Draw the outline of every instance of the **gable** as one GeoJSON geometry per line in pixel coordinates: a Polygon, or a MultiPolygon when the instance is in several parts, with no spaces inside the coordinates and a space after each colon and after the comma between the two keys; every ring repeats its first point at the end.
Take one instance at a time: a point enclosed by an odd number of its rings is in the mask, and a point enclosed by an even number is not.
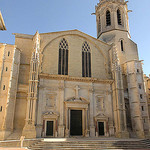
{"type": "Polygon", "coordinates": [[[46,38],[44,35],[41,35],[41,47],[42,61],[41,66],[42,70],[41,71],[42,73],[51,74],[58,74],[58,68],[59,48],[59,44],[63,37],[67,40],[67,41],[69,49],[68,64],[69,62],[69,76],[74,76],[81,77],[82,75],[82,46],[85,41],[89,44],[91,51],[91,57],[92,77],[98,78],[105,79],[107,78],[108,62],[109,61],[108,56],[108,51],[110,48],[110,46],[96,39],[85,34],[75,30],[76,31],[68,31],[67,34],[63,32],[57,33],[52,36],[52,34],[46,34],[46,38]]]}

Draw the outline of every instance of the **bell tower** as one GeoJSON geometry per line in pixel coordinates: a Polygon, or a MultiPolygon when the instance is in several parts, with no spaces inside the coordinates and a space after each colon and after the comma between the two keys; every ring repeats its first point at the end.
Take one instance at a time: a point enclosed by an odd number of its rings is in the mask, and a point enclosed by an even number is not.
{"type": "Polygon", "coordinates": [[[96,13],[97,31],[97,38],[105,41],[105,40],[107,37],[107,33],[110,32],[115,31],[119,31],[124,32],[130,36],[129,31],[128,14],[127,2],[124,1],[126,0],[100,0],[100,1],[97,5],[95,9],[96,9],[96,13]]]}
{"type": "Polygon", "coordinates": [[[113,103],[116,105],[113,105],[114,111],[114,118],[116,133],[116,137],[128,137],[129,134],[131,137],[135,136],[139,138],[150,137],[149,118],[147,106],[147,101],[144,95],[145,95],[144,87],[143,74],[142,64],[140,60],[138,55],[137,44],[132,41],[130,36],[129,29],[128,11],[129,12],[127,5],[127,1],[123,0],[100,0],[96,7],[96,12],[95,12],[97,24],[97,39],[98,39],[112,45],[112,49],[109,51],[112,71],[112,77],[114,81],[112,86],[113,96],[113,103]]]}

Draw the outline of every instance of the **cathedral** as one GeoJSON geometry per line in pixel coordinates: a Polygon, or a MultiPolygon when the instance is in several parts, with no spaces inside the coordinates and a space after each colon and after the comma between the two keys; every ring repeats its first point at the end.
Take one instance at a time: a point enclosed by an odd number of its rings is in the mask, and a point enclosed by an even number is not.
{"type": "Polygon", "coordinates": [[[138,55],[137,44],[132,41],[129,33],[128,12],[127,1],[123,0],[100,0],[96,6],[95,11],[97,26],[97,38],[92,37],[80,31],[75,30],[47,33],[38,33],[38,31],[33,35],[21,34],[15,33],[15,45],[4,44],[0,43],[0,140],[11,139],[16,139],[23,135],[26,138],[69,137],[106,137],[129,138],[148,138],[150,129],[147,97],[145,92],[142,65],[138,55]]]}

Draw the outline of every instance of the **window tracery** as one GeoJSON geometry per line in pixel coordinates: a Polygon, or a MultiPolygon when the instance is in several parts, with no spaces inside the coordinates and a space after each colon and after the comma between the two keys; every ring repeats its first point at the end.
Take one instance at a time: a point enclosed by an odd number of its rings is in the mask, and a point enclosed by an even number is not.
{"type": "Polygon", "coordinates": [[[68,45],[67,41],[63,38],[60,43],[59,46],[59,55],[58,70],[58,74],[63,75],[68,75],[68,45]]]}

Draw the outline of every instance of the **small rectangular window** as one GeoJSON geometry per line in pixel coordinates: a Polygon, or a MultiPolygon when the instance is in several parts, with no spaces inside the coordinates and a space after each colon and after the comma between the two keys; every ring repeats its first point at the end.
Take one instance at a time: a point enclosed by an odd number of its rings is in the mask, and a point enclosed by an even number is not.
{"type": "Polygon", "coordinates": [[[139,69],[137,69],[137,73],[139,73],[139,69]]]}
{"type": "Polygon", "coordinates": [[[141,94],[140,93],[140,98],[143,99],[143,95],[141,94]]]}
{"type": "Polygon", "coordinates": [[[8,71],[8,67],[6,67],[6,71],[8,71]]]}
{"type": "Polygon", "coordinates": [[[123,53],[124,49],[123,40],[121,40],[121,50],[123,53]]]}
{"type": "Polygon", "coordinates": [[[140,83],[139,85],[139,89],[142,89],[142,87],[140,83]]]}
{"type": "Polygon", "coordinates": [[[8,51],[8,56],[10,56],[10,51],[8,51]]]}
{"type": "Polygon", "coordinates": [[[142,110],[143,112],[144,110],[144,106],[141,106],[142,110]]]}
{"type": "Polygon", "coordinates": [[[5,85],[3,85],[3,90],[5,90],[5,85]]]}
{"type": "Polygon", "coordinates": [[[0,108],[0,112],[2,112],[2,105],[0,108]]]}

